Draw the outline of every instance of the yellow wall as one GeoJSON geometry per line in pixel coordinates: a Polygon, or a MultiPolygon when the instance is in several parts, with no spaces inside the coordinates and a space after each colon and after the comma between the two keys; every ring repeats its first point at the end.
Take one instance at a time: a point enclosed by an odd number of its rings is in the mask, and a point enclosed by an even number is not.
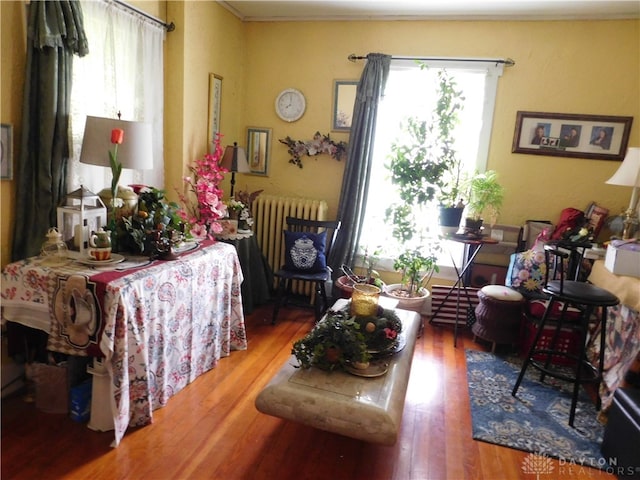
{"type": "MultiPolygon", "coordinates": [[[[269,178],[238,174],[236,188],[327,199],[331,216],[336,213],[344,164],[325,156],[305,157],[303,170],[289,164],[286,146],[277,141],[287,136],[302,140],[311,138],[316,131],[330,132],[333,79],[358,79],[364,64],[348,62],[349,53],[381,52],[397,55],[512,57],[517,66],[507,69],[500,80],[488,167],[498,170],[507,192],[500,223],[520,224],[530,218],[556,219],[564,206],[583,208],[593,200],[617,213],[628,205],[630,189],[603,184],[620,164],[613,162],[515,154],[510,153],[517,110],[634,116],[630,146],[640,146],[640,21],[474,22],[431,21],[339,22],[266,22],[242,23],[215,2],[136,1],[136,6],[176,25],[176,31],[168,33],[165,48],[165,188],[171,197],[176,187],[180,188],[185,165],[207,151],[209,73],[222,75],[221,130],[224,145],[234,142],[246,144],[246,126],[273,128],[269,178]],[[292,86],[301,90],[307,98],[307,111],[301,120],[288,125],[274,114],[274,101],[279,91],[292,86]]],[[[18,138],[20,127],[24,56],[23,2],[0,2],[0,22],[3,46],[11,43],[11,48],[1,48],[1,122],[14,124],[14,135],[18,138]]],[[[1,181],[2,214],[0,239],[3,266],[7,263],[14,211],[13,182],[1,181]]],[[[346,133],[331,133],[335,140],[349,140],[346,133]]]]}
{"type": "MultiPolygon", "coordinates": [[[[22,104],[26,43],[26,22],[24,2],[0,2],[0,122],[13,125],[13,148],[14,166],[19,153],[19,141],[21,133],[22,104]]],[[[14,181],[0,180],[0,258],[2,266],[8,263],[10,258],[10,243],[16,210],[14,206],[14,181]]]]}
{"type": "MultiPolygon", "coordinates": [[[[309,139],[317,129],[324,133],[329,130],[333,79],[358,79],[364,64],[348,62],[349,53],[381,52],[396,55],[510,57],[516,61],[516,67],[506,69],[499,86],[488,167],[497,170],[506,189],[506,200],[499,223],[521,224],[525,219],[557,219],[562,208],[572,206],[583,210],[591,200],[606,206],[616,213],[628,205],[629,189],[603,184],[620,164],[616,162],[514,154],[511,149],[517,110],[612,115],[627,115],[635,117],[630,146],[640,145],[640,25],[639,21],[527,22],[307,22],[247,23],[247,124],[273,128],[274,139],[271,174],[268,179],[252,179],[251,184],[269,191],[285,191],[327,198],[334,212],[339,192],[343,165],[328,157],[306,158],[303,171],[287,164],[286,147],[276,141],[288,135],[296,139],[309,139]],[[275,116],[273,102],[278,92],[287,87],[297,87],[307,96],[308,110],[302,120],[287,125],[275,116]]],[[[336,139],[346,139],[345,135],[335,134],[336,139]]]]}

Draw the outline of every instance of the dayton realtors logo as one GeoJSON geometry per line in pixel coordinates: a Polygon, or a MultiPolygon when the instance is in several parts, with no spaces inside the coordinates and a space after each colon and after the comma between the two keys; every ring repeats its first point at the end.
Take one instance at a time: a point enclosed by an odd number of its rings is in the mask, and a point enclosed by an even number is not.
{"type": "Polygon", "coordinates": [[[640,466],[633,467],[627,466],[619,466],[616,458],[603,459],[581,458],[572,460],[563,458],[557,458],[557,472],[555,472],[556,467],[553,461],[548,455],[541,453],[531,453],[526,456],[522,462],[522,471],[526,474],[535,475],[537,480],[544,480],[544,476],[555,474],[563,476],[582,475],[587,474],[592,477],[605,474],[624,475],[632,475],[640,473],[640,466]]]}

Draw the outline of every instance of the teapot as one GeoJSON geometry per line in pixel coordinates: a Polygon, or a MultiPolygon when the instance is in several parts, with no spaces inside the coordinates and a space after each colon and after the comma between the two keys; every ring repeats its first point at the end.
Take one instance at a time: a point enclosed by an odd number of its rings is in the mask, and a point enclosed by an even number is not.
{"type": "Polygon", "coordinates": [[[107,248],[111,247],[111,235],[109,231],[105,231],[102,227],[96,232],[94,232],[91,236],[89,240],[89,245],[94,248],[107,248]]]}

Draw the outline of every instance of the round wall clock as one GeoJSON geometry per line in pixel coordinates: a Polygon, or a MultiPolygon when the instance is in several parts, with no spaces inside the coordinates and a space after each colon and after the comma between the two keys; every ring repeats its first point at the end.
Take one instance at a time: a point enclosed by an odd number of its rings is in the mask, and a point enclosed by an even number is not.
{"type": "Polygon", "coordinates": [[[291,122],[298,120],[303,116],[306,108],[306,101],[304,95],[298,90],[291,88],[289,88],[282,91],[277,97],[275,101],[275,110],[278,116],[284,121],[291,122]]]}

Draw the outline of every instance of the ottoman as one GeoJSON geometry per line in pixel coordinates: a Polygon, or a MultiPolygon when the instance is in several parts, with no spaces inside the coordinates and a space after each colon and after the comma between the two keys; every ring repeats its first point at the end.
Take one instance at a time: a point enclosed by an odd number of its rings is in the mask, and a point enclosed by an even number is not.
{"type": "Polygon", "coordinates": [[[492,352],[495,351],[496,344],[509,344],[514,345],[518,343],[524,310],[525,300],[522,294],[508,287],[499,285],[487,285],[478,291],[479,303],[475,310],[476,321],[471,328],[475,336],[492,343],[492,352]]]}

